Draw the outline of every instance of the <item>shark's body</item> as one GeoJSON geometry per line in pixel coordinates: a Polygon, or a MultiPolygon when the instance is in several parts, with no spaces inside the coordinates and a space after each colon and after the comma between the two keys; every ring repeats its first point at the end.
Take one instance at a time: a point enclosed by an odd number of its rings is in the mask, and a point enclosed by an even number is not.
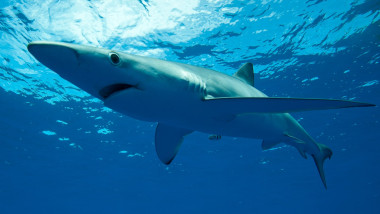
{"type": "Polygon", "coordinates": [[[173,160],[182,142],[184,136],[194,131],[198,131],[217,135],[263,139],[262,148],[267,149],[279,143],[285,143],[296,147],[302,156],[306,158],[306,153],[310,154],[314,159],[323,182],[326,187],[323,165],[324,160],[332,155],[331,150],[325,145],[316,143],[301,126],[288,112],[337,108],[372,106],[371,104],[338,100],[312,99],[278,98],[270,98],[254,87],[252,64],[246,63],[233,77],[212,70],[190,65],[116,52],[104,49],[71,44],[51,42],[33,42],[28,45],[29,51],[40,61],[63,77],[92,95],[102,100],[107,107],[140,120],[158,122],[156,130],[156,151],[161,161],[168,164],[173,160]]]}

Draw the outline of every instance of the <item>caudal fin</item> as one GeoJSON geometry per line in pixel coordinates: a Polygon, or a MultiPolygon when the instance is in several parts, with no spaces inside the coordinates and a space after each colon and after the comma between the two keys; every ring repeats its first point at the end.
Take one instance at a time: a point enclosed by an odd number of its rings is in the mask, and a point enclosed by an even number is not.
{"type": "Polygon", "coordinates": [[[318,154],[313,154],[312,156],[316,165],[320,176],[325,188],[327,189],[326,181],[324,172],[323,167],[324,162],[327,157],[330,159],[332,155],[332,150],[328,147],[325,145],[317,143],[318,146],[320,150],[320,153],[318,154]]]}

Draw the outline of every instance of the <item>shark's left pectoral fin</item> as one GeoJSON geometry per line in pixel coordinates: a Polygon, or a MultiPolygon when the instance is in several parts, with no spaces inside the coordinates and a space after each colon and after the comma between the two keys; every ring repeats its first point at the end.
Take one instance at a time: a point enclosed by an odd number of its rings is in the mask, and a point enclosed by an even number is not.
{"type": "Polygon", "coordinates": [[[194,131],[171,126],[159,123],[157,126],[155,136],[155,146],[158,157],[162,162],[169,165],[176,155],[183,141],[184,136],[188,135],[189,134],[194,131]]]}
{"type": "Polygon", "coordinates": [[[355,107],[363,107],[376,106],[372,104],[344,100],[322,99],[298,98],[285,98],[263,97],[227,97],[225,98],[217,98],[205,99],[206,107],[210,108],[215,112],[217,111],[224,114],[233,114],[256,113],[284,113],[305,111],[333,109],[355,107]]]}

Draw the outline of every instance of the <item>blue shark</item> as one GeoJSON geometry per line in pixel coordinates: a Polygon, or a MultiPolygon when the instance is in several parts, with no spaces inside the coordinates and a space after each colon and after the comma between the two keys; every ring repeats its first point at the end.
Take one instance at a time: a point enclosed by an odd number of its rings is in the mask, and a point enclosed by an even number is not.
{"type": "Polygon", "coordinates": [[[245,64],[232,76],[209,69],[181,63],[134,55],[107,49],[67,43],[42,41],[28,43],[28,50],[36,59],[65,79],[97,98],[103,101],[105,106],[126,115],[139,120],[157,122],[155,137],[155,146],[158,157],[164,164],[170,164],[177,154],[185,136],[195,131],[212,134],[212,139],[218,139],[222,136],[227,136],[262,139],[262,149],[269,149],[280,143],[284,143],[296,148],[302,157],[311,156],[316,164],[321,180],[327,189],[323,165],[326,158],[331,158],[332,152],[330,148],[323,144],[317,143],[289,113],[294,112],[355,107],[365,107],[374,106],[373,104],[343,100],[300,98],[287,98],[269,97],[254,87],[254,77],[253,66],[250,62],[245,64]]]}

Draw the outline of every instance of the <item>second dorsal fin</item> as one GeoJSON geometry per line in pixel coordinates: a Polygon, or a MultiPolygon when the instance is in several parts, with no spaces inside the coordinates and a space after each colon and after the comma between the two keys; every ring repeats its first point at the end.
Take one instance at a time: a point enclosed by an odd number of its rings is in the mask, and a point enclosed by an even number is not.
{"type": "Polygon", "coordinates": [[[252,63],[246,63],[232,76],[234,76],[242,80],[248,84],[252,86],[254,86],[254,74],[253,67],[252,63]]]}

